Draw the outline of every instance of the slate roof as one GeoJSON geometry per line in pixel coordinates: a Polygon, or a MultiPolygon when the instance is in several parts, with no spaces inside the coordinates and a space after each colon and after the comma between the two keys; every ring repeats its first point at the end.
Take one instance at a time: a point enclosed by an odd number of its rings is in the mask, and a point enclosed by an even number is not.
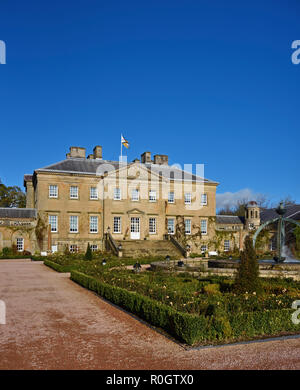
{"type": "Polygon", "coordinates": [[[0,218],[12,218],[12,219],[16,218],[20,219],[27,218],[36,218],[37,216],[37,211],[36,209],[24,208],[0,208],[0,218]]]}
{"type": "MultiPolygon", "coordinates": [[[[287,211],[284,215],[285,218],[290,218],[296,220],[300,220],[300,205],[292,205],[286,207],[287,211]]],[[[278,214],[276,213],[275,208],[271,209],[261,209],[260,215],[261,219],[261,223],[263,223],[275,218],[278,218],[278,214]]]]}
{"type": "MultiPolygon", "coordinates": [[[[69,158],[42,168],[36,170],[36,172],[61,172],[82,174],[101,175],[105,171],[110,172],[123,166],[127,163],[119,163],[118,161],[85,159],[81,158],[69,158]]],[[[169,179],[201,182],[218,184],[217,182],[197,176],[191,173],[169,165],[161,165],[149,163],[141,164],[141,165],[164,178],[169,179]]]]}
{"type": "Polygon", "coordinates": [[[237,216],[231,215],[216,215],[216,222],[220,224],[229,224],[233,225],[236,224],[244,224],[244,217],[237,216]]]}

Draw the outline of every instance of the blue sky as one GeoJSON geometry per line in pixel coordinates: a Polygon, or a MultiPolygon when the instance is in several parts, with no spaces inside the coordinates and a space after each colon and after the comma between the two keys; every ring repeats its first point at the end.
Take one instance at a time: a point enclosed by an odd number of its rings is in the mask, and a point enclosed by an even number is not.
{"type": "Polygon", "coordinates": [[[148,150],[155,154],[168,154],[170,163],[191,164],[204,163],[206,177],[220,182],[218,193],[248,191],[252,194],[264,193],[273,201],[289,194],[300,203],[299,158],[299,140],[300,65],[291,63],[292,42],[300,38],[300,4],[298,0],[232,1],[188,0],[116,1],[84,0],[38,1],[2,0],[0,7],[0,40],[5,41],[7,49],[7,65],[0,65],[0,120],[1,138],[0,177],[5,184],[22,186],[23,173],[31,173],[35,169],[63,159],[70,145],[84,146],[90,154],[94,145],[103,145],[103,158],[118,159],[121,131],[130,142],[129,161],[148,150]]]}

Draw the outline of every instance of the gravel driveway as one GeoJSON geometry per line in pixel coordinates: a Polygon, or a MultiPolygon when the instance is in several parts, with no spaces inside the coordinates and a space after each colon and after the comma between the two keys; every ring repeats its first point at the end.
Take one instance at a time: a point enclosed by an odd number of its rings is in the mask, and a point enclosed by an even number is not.
{"type": "Polygon", "coordinates": [[[0,260],[0,299],[6,302],[7,318],[6,325],[0,325],[0,369],[279,369],[300,369],[300,339],[291,339],[209,348],[198,350],[185,350],[180,346],[129,315],[69,280],[68,274],[59,274],[40,263],[27,260],[0,260]]]}

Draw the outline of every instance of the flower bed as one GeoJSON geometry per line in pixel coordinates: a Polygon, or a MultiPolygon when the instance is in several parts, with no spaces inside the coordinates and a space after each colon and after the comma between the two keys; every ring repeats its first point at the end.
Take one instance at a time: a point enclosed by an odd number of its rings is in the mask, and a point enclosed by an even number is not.
{"type": "Polygon", "coordinates": [[[95,292],[101,296],[146,320],[151,324],[162,328],[180,340],[190,345],[212,343],[229,342],[267,336],[282,334],[283,332],[292,333],[299,332],[300,325],[295,325],[291,320],[291,315],[293,310],[286,308],[245,312],[225,312],[221,306],[219,311],[214,311],[204,314],[200,313],[194,314],[183,312],[174,308],[169,305],[135,291],[130,291],[124,288],[109,284],[92,276],[76,271],[71,271],[71,280],[95,292]]]}
{"type": "MultiPolygon", "coordinates": [[[[109,269],[113,268],[124,267],[129,265],[133,265],[137,260],[130,258],[119,258],[110,254],[97,253],[93,253],[93,260],[87,260],[84,258],[84,254],[71,254],[65,255],[59,254],[55,254],[45,257],[35,257],[34,260],[43,260],[46,265],[49,265],[49,262],[56,264],[61,267],[57,267],[53,266],[53,269],[59,270],[60,269],[67,269],[67,271],[58,271],[61,272],[68,272],[72,269],[77,269],[90,270],[99,269],[99,270],[103,269],[102,262],[105,258],[106,262],[105,269],[109,269]]],[[[156,261],[160,261],[164,258],[158,257],[146,257],[140,260],[139,259],[140,264],[146,264],[151,263],[156,261]]]]}
{"type": "MultiPolygon", "coordinates": [[[[111,257],[102,255],[91,261],[85,260],[76,256],[57,256],[45,259],[44,263],[59,272],[71,272],[71,279],[116,304],[137,315],[151,324],[160,327],[182,341],[190,345],[197,344],[220,343],[251,339],[299,332],[300,326],[291,322],[292,302],[300,298],[300,283],[287,279],[262,279],[263,292],[258,295],[254,293],[237,294],[233,287],[233,280],[225,277],[213,276],[202,278],[196,278],[187,273],[151,272],[134,273],[124,267],[135,264],[136,260],[111,257]],[[105,256],[106,261],[106,265],[102,265],[102,261],[105,256]]],[[[140,263],[151,263],[154,259],[141,259],[140,263]]]]}

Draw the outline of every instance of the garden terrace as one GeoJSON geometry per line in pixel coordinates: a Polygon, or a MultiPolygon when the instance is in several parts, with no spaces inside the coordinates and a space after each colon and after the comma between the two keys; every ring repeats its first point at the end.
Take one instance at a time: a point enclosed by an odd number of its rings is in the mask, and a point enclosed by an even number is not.
{"type": "MultiPolygon", "coordinates": [[[[71,280],[93,291],[117,305],[133,313],[155,326],[160,327],[179,340],[190,345],[197,345],[223,343],[287,334],[299,333],[300,325],[295,325],[291,320],[292,308],[292,302],[299,298],[300,290],[300,283],[289,279],[269,279],[261,278],[262,284],[262,290],[260,294],[252,293],[238,294],[235,290],[234,280],[228,277],[213,275],[201,270],[197,273],[185,272],[184,268],[176,266],[177,261],[172,263],[182,272],[173,271],[169,268],[136,273],[131,269],[125,268],[133,265],[136,260],[104,256],[99,254],[96,259],[90,261],[86,260],[79,255],[69,256],[52,256],[50,266],[60,272],[71,271],[71,280]],[[105,257],[107,261],[104,266],[102,262],[105,257]]],[[[142,258],[139,263],[144,264],[149,263],[149,259],[142,258]]],[[[162,263],[158,261],[151,264],[157,264],[162,263]]],[[[197,258],[190,261],[196,262],[197,258]]],[[[49,262],[48,258],[45,263],[49,262]]]]}

